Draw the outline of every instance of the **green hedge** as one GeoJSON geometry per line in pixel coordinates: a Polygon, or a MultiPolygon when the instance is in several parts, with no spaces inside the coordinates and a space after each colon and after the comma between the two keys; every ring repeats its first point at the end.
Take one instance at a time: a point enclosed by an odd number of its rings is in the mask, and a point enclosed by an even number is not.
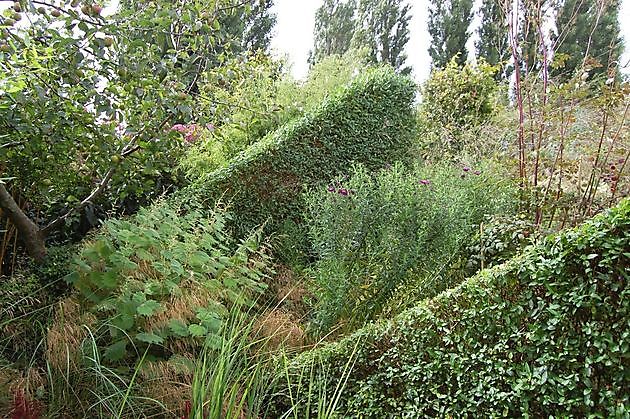
{"type": "MultiPolygon", "coordinates": [[[[443,417],[482,416],[629,417],[630,362],[630,292],[627,285],[630,278],[630,200],[626,198],[621,204],[578,228],[546,239],[541,245],[527,248],[523,254],[507,263],[482,272],[459,286],[421,304],[390,321],[369,326],[344,340],[304,354],[295,359],[287,373],[302,376],[302,388],[309,388],[308,376],[327,379],[312,382],[311,394],[319,394],[320,390],[331,393],[342,380],[342,373],[355,349],[356,362],[341,396],[339,412],[342,417],[443,417]],[[324,374],[308,373],[313,365],[324,374]]],[[[272,405],[284,412],[299,399],[293,391],[293,404],[281,389],[272,405]]],[[[292,383],[300,381],[293,375],[292,383]]]]}
{"type": "Polygon", "coordinates": [[[334,177],[347,171],[353,163],[362,163],[370,169],[378,168],[389,162],[404,158],[408,153],[415,130],[415,121],[413,105],[416,87],[410,78],[397,75],[390,69],[381,68],[369,71],[358,77],[346,88],[323,103],[305,116],[287,125],[255,144],[233,159],[227,167],[217,170],[198,182],[195,193],[206,197],[211,204],[220,198],[231,202],[235,219],[233,223],[239,236],[243,236],[253,228],[264,223],[271,217],[270,230],[276,230],[285,220],[299,220],[303,211],[301,193],[306,185],[329,181],[334,177]]]}

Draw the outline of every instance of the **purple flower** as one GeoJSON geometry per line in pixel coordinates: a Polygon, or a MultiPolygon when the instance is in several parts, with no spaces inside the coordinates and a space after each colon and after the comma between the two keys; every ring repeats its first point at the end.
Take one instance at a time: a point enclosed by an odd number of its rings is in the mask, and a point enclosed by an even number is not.
{"type": "Polygon", "coordinates": [[[477,170],[475,170],[474,173],[476,175],[480,175],[481,173],[481,171],[477,170]]]}
{"type": "Polygon", "coordinates": [[[419,183],[423,185],[429,185],[431,182],[429,180],[423,179],[424,180],[420,180],[419,183]]]}
{"type": "Polygon", "coordinates": [[[211,131],[212,131],[216,128],[215,127],[213,124],[209,123],[207,123],[206,126],[207,129],[211,131]]]}
{"type": "Polygon", "coordinates": [[[348,190],[344,188],[342,188],[338,190],[338,193],[343,196],[347,196],[348,194],[348,190]]]}
{"type": "Polygon", "coordinates": [[[465,172],[466,172],[470,171],[470,167],[466,166],[464,166],[462,170],[465,172]]]}
{"type": "Polygon", "coordinates": [[[332,186],[329,186],[327,190],[332,193],[336,192],[336,191],[335,187],[331,185],[332,186]]]}

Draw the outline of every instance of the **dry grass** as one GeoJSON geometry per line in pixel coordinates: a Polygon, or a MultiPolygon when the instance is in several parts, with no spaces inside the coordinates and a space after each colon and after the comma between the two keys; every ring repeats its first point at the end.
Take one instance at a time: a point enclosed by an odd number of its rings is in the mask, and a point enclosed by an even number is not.
{"type": "Polygon", "coordinates": [[[254,336],[266,342],[266,348],[273,351],[282,347],[297,350],[302,349],[307,343],[306,335],[300,323],[296,320],[292,314],[279,309],[272,309],[259,317],[255,322],[253,328],[254,336]]]}
{"type": "Polygon", "coordinates": [[[46,359],[52,367],[61,370],[71,369],[76,371],[79,354],[78,351],[88,332],[85,326],[90,326],[96,324],[96,319],[91,313],[82,313],[81,308],[75,296],[65,299],[60,303],[51,326],[47,332],[46,359]]]}

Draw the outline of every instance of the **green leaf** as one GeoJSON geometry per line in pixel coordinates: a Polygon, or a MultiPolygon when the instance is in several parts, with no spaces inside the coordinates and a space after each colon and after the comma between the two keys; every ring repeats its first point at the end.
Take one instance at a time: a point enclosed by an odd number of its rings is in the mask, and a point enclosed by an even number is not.
{"type": "Polygon", "coordinates": [[[139,333],[136,335],[136,339],[142,342],[148,343],[151,344],[160,344],[164,341],[162,337],[153,333],[139,333]]]}
{"type": "Polygon", "coordinates": [[[107,347],[104,354],[105,358],[111,361],[118,361],[122,359],[126,356],[126,351],[127,339],[121,340],[107,347]]]}
{"type": "Polygon", "coordinates": [[[186,323],[181,320],[177,319],[171,319],[169,322],[168,326],[171,332],[175,335],[181,337],[185,337],[189,336],[190,333],[186,323]]]}
{"type": "Polygon", "coordinates": [[[207,330],[204,326],[196,324],[191,324],[193,325],[189,325],[188,330],[192,336],[197,337],[199,337],[203,336],[207,334],[207,330]]]}
{"type": "Polygon", "coordinates": [[[147,300],[138,307],[136,311],[139,314],[147,317],[152,315],[156,312],[160,310],[162,308],[161,304],[154,300],[147,300]]]}

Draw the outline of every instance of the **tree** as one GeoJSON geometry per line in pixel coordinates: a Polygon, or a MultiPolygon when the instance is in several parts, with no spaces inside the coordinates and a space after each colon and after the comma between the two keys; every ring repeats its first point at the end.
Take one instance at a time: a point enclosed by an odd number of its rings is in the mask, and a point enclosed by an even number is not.
{"type": "Polygon", "coordinates": [[[472,8],[473,4],[473,0],[431,0],[432,2],[429,13],[428,31],[432,38],[429,52],[433,62],[432,64],[434,68],[444,68],[452,58],[456,56],[456,61],[459,65],[463,65],[466,61],[467,56],[466,45],[469,35],[468,29],[473,15],[472,8]]]}
{"type": "Polygon", "coordinates": [[[410,13],[411,7],[405,0],[361,0],[358,9],[356,30],[351,44],[357,48],[367,48],[372,62],[377,63],[386,63],[403,73],[408,73],[412,69],[404,67],[407,56],[404,50],[410,38],[409,24],[412,17],[410,13]]]}
{"type": "Polygon", "coordinates": [[[619,0],[565,0],[558,12],[557,21],[557,35],[554,40],[556,56],[564,65],[556,69],[551,73],[566,79],[570,77],[592,58],[601,65],[590,65],[592,74],[605,74],[614,66],[622,51],[618,16],[619,0]]]}
{"type": "Polygon", "coordinates": [[[325,0],[323,5],[316,11],[314,35],[314,49],[310,52],[309,63],[313,65],[329,55],[344,55],[350,48],[355,26],[356,0],[325,0]]]}
{"type": "MultiPolygon", "coordinates": [[[[483,0],[482,6],[480,10],[482,18],[481,25],[479,29],[479,39],[475,44],[477,57],[482,58],[489,64],[495,66],[499,66],[505,69],[510,56],[508,37],[506,22],[506,16],[499,0],[483,0]]],[[[497,79],[505,75],[505,70],[494,75],[497,79]]]]}
{"type": "Polygon", "coordinates": [[[106,201],[106,207],[112,208],[112,202],[134,194],[157,196],[165,191],[159,185],[164,172],[168,172],[176,155],[185,145],[181,135],[167,128],[177,122],[195,122],[202,126],[209,122],[196,106],[190,90],[212,57],[208,54],[221,36],[217,20],[220,15],[243,5],[235,0],[216,0],[200,4],[183,0],[143,2],[137,9],[131,10],[124,7],[114,16],[104,17],[98,4],[62,1],[54,3],[34,0],[15,4],[12,12],[1,19],[0,63],[0,129],[3,134],[0,146],[0,208],[16,227],[28,253],[36,260],[42,260],[46,255],[45,239],[80,214],[94,217],[93,209],[99,200],[106,201]],[[14,22],[27,16],[28,25],[16,27],[14,22]],[[16,203],[24,199],[29,205],[25,208],[16,203]]]}

